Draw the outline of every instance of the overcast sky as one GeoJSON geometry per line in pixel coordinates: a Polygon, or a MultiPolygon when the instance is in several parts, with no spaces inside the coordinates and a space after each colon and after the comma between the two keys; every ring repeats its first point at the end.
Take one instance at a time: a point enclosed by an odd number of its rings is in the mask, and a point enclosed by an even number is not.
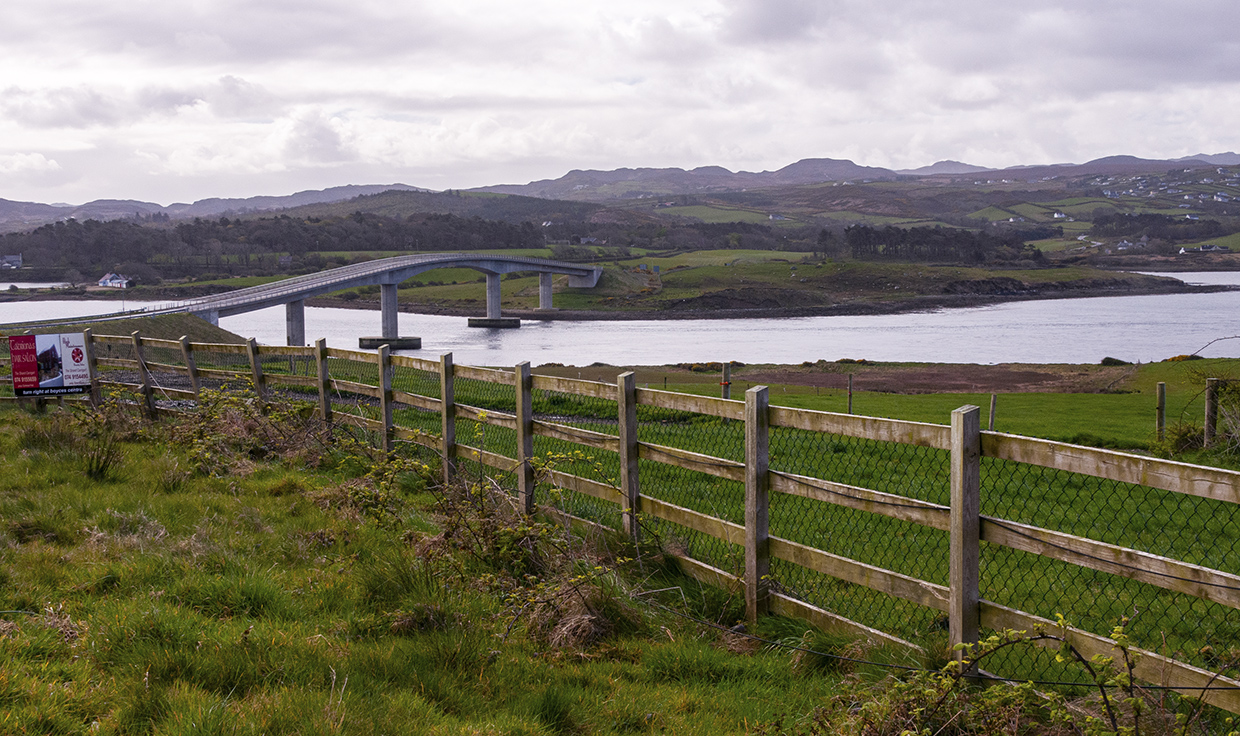
{"type": "Polygon", "coordinates": [[[1117,153],[1159,159],[1240,149],[1240,4],[1232,0],[1100,0],[1061,2],[986,0],[450,0],[6,0],[0,8],[0,197],[14,200],[79,203],[98,198],[129,198],[160,202],[287,193],[336,185],[399,182],[440,190],[559,177],[573,168],[722,166],[734,170],[773,170],[805,157],[847,158],[866,165],[908,169],[948,158],[991,167],[1087,160],[1117,153]]]}

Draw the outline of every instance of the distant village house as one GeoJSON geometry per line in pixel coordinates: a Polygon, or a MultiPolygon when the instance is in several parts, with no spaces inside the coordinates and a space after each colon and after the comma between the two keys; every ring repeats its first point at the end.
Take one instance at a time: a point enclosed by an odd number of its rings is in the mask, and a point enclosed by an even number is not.
{"type": "Polygon", "coordinates": [[[17,255],[8,255],[0,256],[0,270],[14,270],[22,268],[23,263],[22,254],[17,255]]]}
{"type": "Polygon", "coordinates": [[[118,273],[112,273],[110,272],[102,277],[97,284],[101,287],[127,289],[133,285],[133,279],[118,273]]]}

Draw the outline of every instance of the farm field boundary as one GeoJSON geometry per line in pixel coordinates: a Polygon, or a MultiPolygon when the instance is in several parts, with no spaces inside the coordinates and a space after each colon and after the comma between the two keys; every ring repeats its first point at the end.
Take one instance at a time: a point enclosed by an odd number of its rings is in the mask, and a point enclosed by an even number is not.
{"type": "MultiPolygon", "coordinates": [[[[978,407],[961,407],[942,425],[770,406],[766,387],[751,388],[740,401],[638,388],[632,373],[621,373],[613,383],[531,375],[528,362],[507,371],[454,364],[450,353],[434,360],[330,348],[216,344],[87,333],[94,402],[107,390],[129,394],[149,415],[190,409],[205,389],[246,385],[264,407],[313,407],[328,421],[361,428],[387,449],[409,442],[441,455],[445,479],[492,480],[510,489],[527,512],[543,507],[639,538],[655,538],[695,577],[743,595],[750,619],[768,613],[801,617],[823,628],[913,650],[938,651],[996,630],[1041,630],[1066,637],[1084,655],[1118,656],[1112,636],[1120,625],[1137,657],[1135,676],[1240,714],[1240,682],[1228,676],[1240,648],[1240,477],[1237,472],[982,430],[978,407]]],[[[992,672],[1015,679],[1079,679],[1052,651],[1013,649],[1006,659],[987,660],[992,672]]]]}

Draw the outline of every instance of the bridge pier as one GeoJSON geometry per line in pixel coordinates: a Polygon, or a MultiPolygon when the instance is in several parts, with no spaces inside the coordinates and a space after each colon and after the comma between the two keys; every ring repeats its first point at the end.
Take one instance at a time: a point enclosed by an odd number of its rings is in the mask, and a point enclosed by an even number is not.
{"type": "Polygon", "coordinates": [[[552,284],[553,274],[549,272],[539,272],[539,311],[554,311],[552,295],[552,284]]]}
{"type": "Polygon", "coordinates": [[[501,275],[497,273],[486,273],[486,318],[469,318],[467,326],[474,327],[503,328],[514,328],[520,326],[520,320],[516,318],[502,318],[501,313],[501,275]]]}
{"type": "Polygon", "coordinates": [[[486,319],[499,319],[501,316],[501,279],[500,274],[486,274],[486,319]]]}
{"type": "Polygon", "coordinates": [[[381,336],[375,337],[359,337],[359,347],[365,349],[374,349],[385,344],[389,345],[391,349],[421,349],[421,337],[399,337],[397,283],[384,283],[380,285],[381,336]]]}
{"type": "Polygon", "coordinates": [[[214,326],[219,326],[219,310],[211,309],[198,312],[190,312],[194,315],[208,322],[214,326]]]}
{"type": "Polygon", "coordinates": [[[381,336],[385,338],[393,338],[398,336],[398,317],[397,284],[380,284],[381,300],[381,336]]]}
{"type": "Polygon", "coordinates": [[[294,300],[286,303],[286,345],[301,347],[306,345],[304,300],[294,300]]]}

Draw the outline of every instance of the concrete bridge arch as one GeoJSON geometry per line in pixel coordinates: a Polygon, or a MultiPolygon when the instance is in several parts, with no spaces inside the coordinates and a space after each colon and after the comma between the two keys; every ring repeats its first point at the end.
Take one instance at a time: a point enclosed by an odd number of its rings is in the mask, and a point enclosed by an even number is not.
{"type": "Polygon", "coordinates": [[[539,309],[552,310],[552,276],[568,275],[570,288],[593,288],[597,283],[603,269],[596,266],[525,257],[484,254],[442,253],[394,257],[341,267],[204,298],[181,302],[160,312],[190,312],[218,325],[218,318],[283,304],[286,308],[287,342],[291,345],[305,345],[304,299],[349,288],[379,285],[381,300],[381,333],[377,340],[392,342],[399,339],[397,324],[397,286],[404,281],[427,271],[444,268],[470,268],[486,275],[486,318],[470,320],[477,326],[518,326],[517,320],[503,320],[500,307],[500,279],[506,273],[537,271],[539,275],[539,309]]]}

